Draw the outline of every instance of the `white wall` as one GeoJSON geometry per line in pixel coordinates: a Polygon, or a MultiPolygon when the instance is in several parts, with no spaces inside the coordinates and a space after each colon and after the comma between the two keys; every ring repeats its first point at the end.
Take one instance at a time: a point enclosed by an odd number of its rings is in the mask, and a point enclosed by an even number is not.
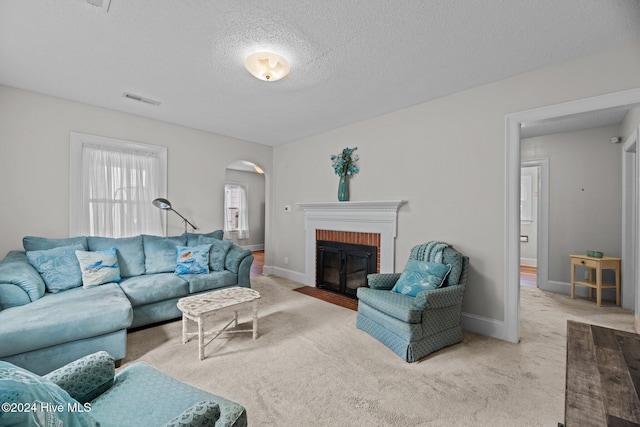
{"type": "Polygon", "coordinates": [[[304,273],[304,217],[300,209],[284,214],[282,206],[301,201],[336,201],[337,179],[332,170],[329,155],[347,146],[358,146],[360,172],[351,182],[351,200],[378,200],[405,199],[409,202],[399,210],[396,271],[403,267],[412,246],[431,240],[446,240],[470,257],[470,272],[463,310],[477,321],[504,321],[505,259],[505,220],[506,174],[505,115],[516,112],[640,86],[640,44],[634,44],[493,83],[274,148],[274,239],[272,259],[274,266],[295,273],[304,273]],[[284,265],[284,257],[288,257],[289,265],[284,265]]]}
{"type": "MultiPolygon", "coordinates": [[[[568,132],[532,138],[523,139],[521,143],[521,156],[523,160],[538,158],[549,158],[550,167],[549,222],[549,280],[554,282],[569,283],[571,270],[569,254],[585,254],[587,250],[600,251],[609,256],[621,257],[622,183],[621,179],[622,157],[622,144],[611,144],[611,138],[620,135],[620,127],[616,125],[573,132],[568,132]]],[[[610,279],[607,272],[603,274],[605,282],[610,279]]]]}
{"type": "MultiPolygon", "coordinates": [[[[232,240],[239,245],[256,251],[260,247],[264,248],[265,238],[265,179],[264,175],[256,173],[229,169],[226,170],[226,180],[230,182],[243,184],[247,186],[248,190],[249,225],[250,235],[249,239],[238,240],[234,234],[232,240]]],[[[224,205],[224,196],[222,202],[224,205]]]]}
{"type": "MultiPolygon", "coordinates": [[[[0,189],[0,236],[0,258],[9,250],[22,248],[22,236],[29,235],[56,237],[68,237],[69,207],[69,132],[73,131],[168,147],[168,197],[176,210],[196,224],[204,232],[222,228],[223,220],[222,205],[226,165],[240,159],[248,160],[260,165],[270,174],[273,148],[266,146],[95,107],[0,85],[0,180],[3,184],[0,189]]],[[[183,233],[183,224],[178,216],[168,212],[169,235],[183,233]]]]}

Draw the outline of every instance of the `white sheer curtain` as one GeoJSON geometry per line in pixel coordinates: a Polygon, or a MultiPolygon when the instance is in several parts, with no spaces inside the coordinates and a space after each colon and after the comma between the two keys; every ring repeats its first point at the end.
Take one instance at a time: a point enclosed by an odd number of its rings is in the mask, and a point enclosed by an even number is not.
{"type": "Polygon", "coordinates": [[[245,185],[239,184],[225,184],[224,228],[224,239],[233,239],[232,231],[236,231],[236,239],[250,239],[248,212],[247,190],[245,185]]]}
{"type": "Polygon", "coordinates": [[[82,148],[82,176],[84,221],[87,221],[88,233],[92,235],[115,237],[122,237],[140,234],[153,234],[160,235],[164,233],[161,211],[152,205],[152,200],[160,195],[160,160],[158,156],[150,152],[107,147],[84,144],[82,148]]]}

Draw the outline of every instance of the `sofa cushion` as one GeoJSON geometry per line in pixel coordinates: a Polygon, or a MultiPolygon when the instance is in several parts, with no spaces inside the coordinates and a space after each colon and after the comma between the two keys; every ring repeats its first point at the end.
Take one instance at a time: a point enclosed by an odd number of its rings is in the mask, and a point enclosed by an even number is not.
{"type": "Polygon", "coordinates": [[[97,421],[106,426],[113,425],[113,420],[118,420],[118,425],[127,426],[161,426],[167,423],[186,409],[203,401],[213,401],[219,405],[221,415],[215,425],[218,427],[247,426],[247,416],[244,407],[239,404],[224,398],[196,388],[175,379],[153,368],[144,362],[137,362],[126,367],[117,373],[114,386],[93,401],[91,414],[97,421]]]}
{"type": "Polygon", "coordinates": [[[24,369],[7,362],[0,361],[0,400],[3,404],[3,409],[0,413],[0,423],[4,426],[32,426],[37,425],[75,427],[94,426],[98,425],[80,403],[72,398],[66,391],[49,380],[24,369]],[[4,404],[16,404],[16,409],[28,407],[30,410],[20,410],[10,411],[4,410],[4,404]]]}
{"type": "Polygon", "coordinates": [[[188,295],[188,283],[179,276],[172,273],[159,273],[157,274],[140,276],[127,278],[122,280],[119,285],[133,306],[134,307],[166,300],[183,297],[188,295]]]}
{"type": "Polygon", "coordinates": [[[447,276],[451,270],[451,265],[447,265],[439,263],[415,260],[416,259],[409,259],[400,277],[391,291],[414,297],[421,291],[440,288],[443,284],[447,276]]]}
{"type": "Polygon", "coordinates": [[[115,247],[117,251],[118,261],[120,272],[122,278],[142,275],[145,274],[145,257],[143,245],[143,237],[140,235],[135,237],[117,238],[99,237],[91,236],[87,237],[88,246],[90,251],[97,251],[106,250],[115,247]]]}
{"type": "Polygon", "coordinates": [[[81,244],[84,250],[88,250],[88,245],[86,236],[80,236],[76,237],[55,239],[31,236],[25,236],[23,239],[23,246],[25,251],[44,250],[77,244],[81,244]]]}
{"type": "Polygon", "coordinates": [[[200,292],[210,290],[237,285],[237,274],[236,274],[226,270],[219,272],[211,272],[208,274],[188,274],[180,276],[180,277],[188,281],[189,293],[191,294],[200,292]]]}
{"type": "Polygon", "coordinates": [[[99,351],[76,360],[68,364],[45,375],[44,378],[48,379],[69,393],[70,396],[81,403],[89,402],[110,388],[114,384],[115,370],[115,366],[114,359],[105,351],[99,351]]]}
{"type": "Polygon", "coordinates": [[[186,274],[205,274],[209,273],[209,253],[211,248],[211,244],[205,244],[207,245],[189,246],[177,246],[177,257],[175,274],[179,275],[186,274]]]}
{"type": "Polygon", "coordinates": [[[79,244],[44,250],[27,251],[26,254],[29,261],[41,275],[45,283],[47,291],[52,293],[56,293],[77,287],[82,286],[82,277],[80,267],[75,254],[75,250],[83,250],[83,246],[79,244]]]}
{"type": "Polygon", "coordinates": [[[10,251],[0,264],[0,297],[0,307],[8,308],[13,306],[22,305],[38,299],[44,295],[45,291],[45,284],[41,276],[30,263],[25,253],[20,251],[10,251]],[[8,284],[5,286],[1,285],[8,284]]]}
{"type": "Polygon", "coordinates": [[[185,246],[188,238],[184,235],[181,236],[167,237],[147,235],[143,235],[146,274],[164,273],[169,272],[174,272],[176,268],[177,246],[185,246]]]}
{"type": "Polygon", "coordinates": [[[88,288],[111,282],[118,282],[121,280],[119,267],[115,247],[105,251],[97,251],[93,252],[76,250],[75,253],[80,266],[82,277],[82,287],[88,288]]]}
{"type": "Polygon", "coordinates": [[[237,245],[233,244],[226,256],[225,261],[225,268],[230,271],[234,273],[238,273],[239,268],[240,264],[245,257],[251,255],[251,251],[243,248],[237,245]]]}
{"type": "Polygon", "coordinates": [[[200,236],[198,240],[198,245],[207,244],[211,244],[211,248],[209,254],[209,265],[211,270],[216,271],[225,271],[225,260],[228,252],[233,244],[231,241],[202,236],[200,236]]]}
{"type": "Polygon", "coordinates": [[[221,240],[223,239],[223,230],[217,230],[207,233],[191,233],[189,232],[183,233],[183,236],[186,236],[187,239],[186,246],[194,246],[198,245],[198,240],[199,236],[209,237],[221,240]]]}
{"type": "Polygon", "coordinates": [[[80,287],[56,294],[47,293],[41,298],[29,304],[0,311],[0,357],[13,355],[87,338],[94,337],[125,329],[130,326],[133,318],[131,304],[117,284],[111,283],[88,289],[80,287]]]}

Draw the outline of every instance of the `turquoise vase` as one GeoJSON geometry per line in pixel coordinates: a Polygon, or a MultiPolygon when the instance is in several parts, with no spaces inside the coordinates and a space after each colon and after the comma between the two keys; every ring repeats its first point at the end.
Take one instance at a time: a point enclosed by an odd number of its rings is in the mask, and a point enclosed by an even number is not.
{"type": "Polygon", "coordinates": [[[348,184],[347,175],[341,175],[339,180],[338,193],[338,200],[342,202],[343,201],[348,201],[349,197],[348,184]]]}

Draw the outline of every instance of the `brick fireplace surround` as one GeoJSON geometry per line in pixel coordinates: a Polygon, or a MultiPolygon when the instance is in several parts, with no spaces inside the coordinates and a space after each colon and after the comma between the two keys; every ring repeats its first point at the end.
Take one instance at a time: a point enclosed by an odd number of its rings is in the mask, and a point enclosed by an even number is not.
{"type": "Polygon", "coordinates": [[[397,213],[400,207],[407,202],[400,199],[392,201],[364,202],[321,202],[295,203],[305,210],[305,284],[309,286],[316,286],[316,240],[325,240],[374,246],[378,248],[377,270],[382,273],[390,273],[395,271],[395,240],[397,233],[397,213]]]}

